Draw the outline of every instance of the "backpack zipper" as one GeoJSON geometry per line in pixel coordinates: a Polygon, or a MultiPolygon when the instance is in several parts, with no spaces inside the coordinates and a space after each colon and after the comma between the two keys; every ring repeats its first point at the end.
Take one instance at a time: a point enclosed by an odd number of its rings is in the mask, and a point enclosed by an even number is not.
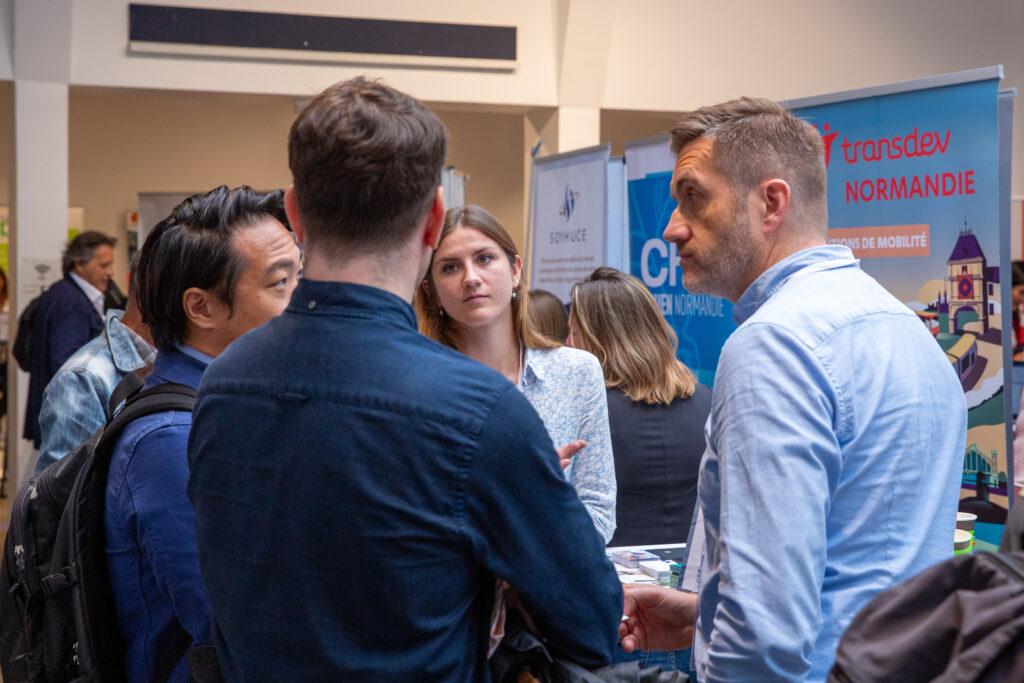
{"type": "Polygon", "coordinates": [[[13,508],[10,528],[15,564],[18,580],[23,583],[26,591],[26,596],[37,587],[30,584],[39,582],[31,580],[39,578],[29,575],[25,557],[25,539],[26,508],[35,488],[35,482],[30,481],[18,491],[13,502],[13,508]]]}

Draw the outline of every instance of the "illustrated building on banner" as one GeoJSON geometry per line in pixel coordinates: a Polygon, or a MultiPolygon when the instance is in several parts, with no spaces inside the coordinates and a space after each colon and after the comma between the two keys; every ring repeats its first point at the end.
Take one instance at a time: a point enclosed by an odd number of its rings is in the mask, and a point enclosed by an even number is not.
{"type": "Polygon", "coordinates": [[[999,267],[987,267],[987,260],[979,242],[971,229],[967,228],[965,220],[965,227],[961,232],[947,263],[948,271],[946,282],[946,291],[948,306],[948,331],[951,335],[964,333],[967,325],[973,322],[980,322],[979,332],[983,334],[990,330],[990,318],[994,313],[994,303],[990,303],[989,297],[998,297],[999,267]]]}

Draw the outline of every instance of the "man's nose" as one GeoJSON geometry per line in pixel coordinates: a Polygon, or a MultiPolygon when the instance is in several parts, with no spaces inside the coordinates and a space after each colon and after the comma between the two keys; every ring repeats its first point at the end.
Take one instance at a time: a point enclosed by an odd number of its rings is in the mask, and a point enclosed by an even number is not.
{"type": "Polygon", "coordinates": [[[688,240],[691,236],[689,227],[687,223],[676,208],[670,216],[669,220],[663,232],[663,237],[666,241],[673,242],[679,242],[688,240]]]}

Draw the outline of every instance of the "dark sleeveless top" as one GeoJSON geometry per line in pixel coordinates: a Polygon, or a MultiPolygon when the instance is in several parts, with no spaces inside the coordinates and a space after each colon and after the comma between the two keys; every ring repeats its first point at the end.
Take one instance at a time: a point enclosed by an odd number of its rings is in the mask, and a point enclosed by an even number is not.
{"type": "Polygon", "coordinates": [[[616,531],[608,546],[685,543],[697,496],[697,485],[700,462],[705,449],[704,428],[711,406],[711,391],[700,384],[691,398],[675,400],[671,405],[652,405],[631,400],[618,389],[607,389],[609,419],[617,482],[616,531]]]}

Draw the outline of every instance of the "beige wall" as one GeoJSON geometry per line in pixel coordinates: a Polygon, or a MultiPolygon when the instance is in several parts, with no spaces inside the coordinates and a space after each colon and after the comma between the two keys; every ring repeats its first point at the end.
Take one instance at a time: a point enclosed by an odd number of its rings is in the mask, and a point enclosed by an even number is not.
{"type": "MultiPolygon", "coordinates": [[[[759,0],[739,0],[723,3],[698,3],[669,0],[647,0],[642,3],[617,4],[602,105],[609,109],[679,111],[745,94],[780,99],[792,99],[1001,64],[1005,66],[1004,88],[1017,87],[1024,96],[1024,3],[1019,0],[858,0],[772,0],[769,13],[759,0]]],[[[1015,115],[1014,195],[1024,194],[1024,106],[1019,100],[1015,115]]]]}
{"type": "Polygon", "coordinates": [[[525,199],[523,183],[523,126],[521,114],[447,111],[442,108],[438,113],[449,128],[450,140],[448,163],[469,175],[466,187],[466,203],[479,204],[493,213],[509,230],[522,251],[524,247],[525,231],[523,223],[523,210],[525,199]]]}
{"type": "Polygon", "coordinates": [[[553,3],[549,0],[496,1],[492,0],[289,0],[178,0],[156,4],[305,14],[511,26],[517,26],[517,69],[509,71],[380,66],[336,63],[240,59],[204,59],[127,53],[129,0],[76,0],[73,5],[72,28],[71,80],[74,84],[124,87],[310,95],[339,80],[368,72],[386,79],[391,84],[424,100],[541,106],[556,104],[557,96],[553,3]]]}
{"type": "MultiPolygon", "coordinates": [[[[287,133],[296,115],[295,99],[290,97],[92,88],[73,88],[70,101],[70,204],[85,208],[86,226],[120,237],[118,275],[123,287],[125,278],[124,243],[126,210],[136,208],[138,192],[185,192],[209,189],[220,184],[248,184],[259,189],[285,187],[291,181],[287,161],[287,133]]],[[[493,210],[522,245],[522,117],[516,114],[442,111],[441,116],[452,134],[448,162],[468,174],[467,199],[493,210]]]]}
{"type": "Polygon", "coordinates": [[[657,135],[666,134],[673,124],[676,117],[674,113],[607,110],[601,112],[601,140],[612,144],[612,156],[621,156],[624,152],[625,143],[657,135]]]}
{"type": "Polygon", "coordinates": [[[72,205],[84,207],[86,227],[110,233],[120,238],[117,273],[123,288],[125,279],[124,244],[126,210],[137,208],[137,192],[184,192],[208,189],[221,184],[248,184],[261,189],[283,187],[289,182],[286,151],[287,130],[296,112],[291,98],[161,92],[128,92],[115,89],[72,89],[70,104],[69,200],[72,205]]]}
{"type": "Polygon", "coordinates": [[[13,97],[12,82],[0,82],[0,205],[10,207],[10,176],[12,172],[13,158],[12,154],[13,134],[13,97]]]}
{"type": "MultiPolygon", "coordinates": [[[[513,72],[221,59],[193,59],[132,54],[126,50],[128,0],[77,0],[71,4],[71,85],[111,88],[72,88],[70,202],[85,207],[88,224],[121,233],[124,211],[134,205],[137,190],[182,190],[218,182],[285,183],[283,132],[294,113],[291,96],[311,94],[328,83],[362,72],[377,76],[439,106],[453,130],[452,163],[469,173],[468,198],[492,208],[522,243],[526,166],[522,113],[542,107],[568,105],[601,109],[601,137],[620,155],[624,141],[664,131],[679,110],[747,93],[785,100],[1001,63],[1007,68],[1003,87],[1024,87],[1024,3],[1019,0],[918,0],[845,2],[841,0],[777,0],[767,16],[757,0],[703,5],[666,0],[629,3],[604,0],[531,0],[513,3],[487,0],[346,0],[341,11],[336,0],[181,0],[175,4],[270,11],[511,25],[518,27],[519,65],[513,72]],[[182,90],[243,93],[209,99],[182,90]]],[[[1024,197],[1024,99],[1015,115],[1013,195],[1024,197]]],[[[0,48],[10,33],[10,0],[0,0],[0,48]]],[[[1015,253],[1020,252],[1020,204],[1014,210],[1015,253]]],[[[0,91],[0,126],[11,110],[0,91]]]]}

